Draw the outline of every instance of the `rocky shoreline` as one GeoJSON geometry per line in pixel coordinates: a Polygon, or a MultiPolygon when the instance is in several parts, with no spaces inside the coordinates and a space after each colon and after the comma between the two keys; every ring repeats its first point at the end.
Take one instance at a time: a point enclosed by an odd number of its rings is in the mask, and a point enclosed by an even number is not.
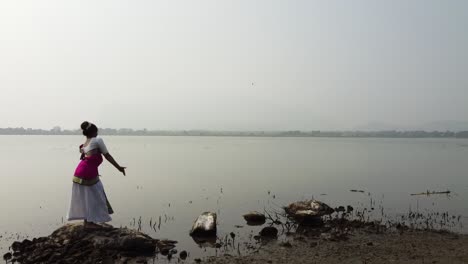
{"type": "MultiPolygon", "coordinates": [[[[146,263],[147,259],[159,253],[169,256],[177,253],[175,249],[176,241],[154,239],[147,235],[137,231],[126,228],[116,228],[106,224],[102,224],[97,227],[89,229],[84,227],[82,223],[76,223],[72,224],[66,224],[55,231],[49,236],[14,242],[10,247],[12,252],[7,253],[3,256],[4,260],[14,263],[16,262],[24,264],[55,263],[71,264],[102,263],[146,263]]],[[[181,258],[185,255],[181,252],[181,258]]]]}
{"type": "MultiPolygon", "coordinates": [[[[319,201],[309,200],[292,203],[283,212],[268,212],[260,213],[256,211],[243,215],[248,225],[258,226],[262,227],[257,235],[252,234],[251,240],[243,245],[251,251],[241,251],[237,241],[237,251],[221,251],[217,257],[187,258],[189,254],[185,251],[178,252],[175,247],[178,242],[171,240],[158,240],[138,231],[126,228],[116,228],[105,223],[91,228],[85,228],[82,223],[66,224],[55,231],[49,236],[14,242],[10,247],[11,251],[3,256],[6,263],[62,263],[66,264],[97,263],[115,264],[126,263],[153,263],[158,262],[160,254],[168,261],[222,264],[227,263],[255,264],[260,263],[468,263],[468,235],[458,234],[446,231],[438,231],[428,228],[424,229],[411,228],[404,224],[396,223],[385,225],[378,221],[365,221],[363,217],[353,217],[354,208],[341,206],[334,209],[319,201]]],[[[229,237],[222,239],[217,236],[217,214],[212,212],[204,212],[195,220],[190,235],[201,247],[205,244],[216,249],[231,246],[236,250],[235,233],[231,232],[229,237]]]]}
{"type": "MultiPolygon", "coordinates": [[[[217,257],[207,257],[200,259],[187,259],[187,263],[205,263],[220,264],[235,263],[239,264],[280,263],[468,263],[468,235],[458,234],[446,231],[425,230],[411,229],[406,227],[388,228],[374,222],[364,222],[355,220],[342,219],[326,220],[322,226],[298,226],[294,231],[278,237],[276,232],[256,236],[258,246],[256,251],[246,255],[225,254],[217,257]]],[[[4,259],[11,263],[106,263],[151,263],[157,254],[161,254],[166,259],[182,262],[187,258],[187,252],[183,251],[177,254],[176,241],[154,239],[138,231],[125,228],[115,228],[109,225],[103,225],[99,228],[86,230],[82,224],[67,224],[53,232],[50,236],[15,242],[11,246],[12,252],[5,254],[4,259]]],[[[261,230],[275,229],[272,225],[261,230]]]]}

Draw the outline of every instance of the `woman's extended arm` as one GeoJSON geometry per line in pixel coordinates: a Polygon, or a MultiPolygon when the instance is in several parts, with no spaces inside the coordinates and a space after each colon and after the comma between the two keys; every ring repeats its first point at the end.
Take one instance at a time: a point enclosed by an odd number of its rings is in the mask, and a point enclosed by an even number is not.
{"type": "Polygon", "coordinates": [[[106,153],[105,155],[104,153],[104,157],[118,170],[123,173],[124,177],[126,175],[125,171],[126,167],[123,167],[119,165],[111,155],[110,153],[106,153]]]}

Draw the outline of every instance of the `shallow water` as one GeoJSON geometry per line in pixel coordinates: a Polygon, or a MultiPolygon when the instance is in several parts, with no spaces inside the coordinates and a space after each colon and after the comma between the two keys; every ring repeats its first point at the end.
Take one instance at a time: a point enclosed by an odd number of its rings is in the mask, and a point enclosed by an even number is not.
{"type": "MultiPolygon", "coordinates": [[[[428,214],[446,212],[457,221],[441,227],[468,234],[468,143],[467,139],[372,139],[340,138],[267,138],[223,137],[103,137],[108,148],[117,161],[128,168],[126,178],[105,161],[100,170],[107,195],[115,211],[112,225],[140,228],[155,238],[171,238],[179,241],[177,249],[190,251],[191,258],[207,254],[220,254],[224,249],[200,248],[188,235],[191,225],[200,213],[211,210],[218,213],[218,235],[223,241],[230,232],[237,234],[233,247],[241,246],[242,250],[230,249],[233,253],[246,252],[243,243],[258,233],[261,227],[247,227],[241,215],[252,210],[276,210],[292,201],[314,197],[334,206],[351,205],[360,210],[375,210],[366,214],[374,219],[399,220],[410,211],[428,214]],[[412,196],[410,194],[428,191],[451,191],[451,195],[412,196]],[[351,188],[365,192],[350,192],[351,188]]],[[[68,207],[72,175],[79,160],[78,146],[84,138],[76,136],[0,136],[3,184],[0,185],[0,206],[3,216],[0,220],[0,248],[5,252],[13,240],[28,237],[47,235],[61,225],[68,207]]]]}

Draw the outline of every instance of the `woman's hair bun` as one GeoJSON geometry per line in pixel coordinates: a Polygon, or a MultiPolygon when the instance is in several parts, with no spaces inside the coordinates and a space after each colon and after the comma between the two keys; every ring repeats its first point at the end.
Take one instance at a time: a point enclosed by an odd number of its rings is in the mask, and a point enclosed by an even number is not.
{"type": "Polygon", "coordinates": [[[81,129],[84,130],[86,130],[88,128],[89,124],[89,122],[88,121],[84,121],[81,125],[81,129]]]}
{"type": "Polygon", "coordinates": [[[87,121],[85,121],[81,124],[82,134],[89,138],[97,136],[98,130],[98,129],[96,125],[91,123],[87,121]]]}

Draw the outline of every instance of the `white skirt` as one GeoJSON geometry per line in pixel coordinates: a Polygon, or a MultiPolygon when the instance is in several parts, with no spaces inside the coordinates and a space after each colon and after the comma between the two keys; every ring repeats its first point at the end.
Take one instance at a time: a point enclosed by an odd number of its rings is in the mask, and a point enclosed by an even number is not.
{"type": "Polygon", "coordinates": [[[98,181],[97,183],[91,186],[81,185],[77,183],[73,183],[71,200],[69,210],[67,217],[68,220],[86,220],[90,222],[98,223],[107,222],[111,221],[110,213],[112,213],[112,209],[109,204],[107,200],[102,182],[98,181]]]}

